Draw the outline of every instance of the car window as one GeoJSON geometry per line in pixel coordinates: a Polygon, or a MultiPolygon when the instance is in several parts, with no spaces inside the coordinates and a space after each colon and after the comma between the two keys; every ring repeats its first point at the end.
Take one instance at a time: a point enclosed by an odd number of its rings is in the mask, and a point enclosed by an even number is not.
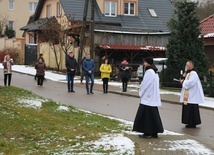
{"type": "Polygon", "coordinates": [[[157,65],[162,65],[164,63],[161,61],[154,61],[154,64],[157,65]]]}

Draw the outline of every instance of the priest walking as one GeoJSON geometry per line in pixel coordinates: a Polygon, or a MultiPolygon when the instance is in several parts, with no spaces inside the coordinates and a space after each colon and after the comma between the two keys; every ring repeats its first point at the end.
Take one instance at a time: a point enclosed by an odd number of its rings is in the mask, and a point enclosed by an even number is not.
{"type": "Polygon", "coordinates": [[[133,127],[133,131],[135,131],[143,133],[143,135],[138,136],[141,138],[158,138],[158,133],[163,133],[164,129],[163,128],[162,122],[159,114],[158,107],[161,106],[161,103],[159,91],[159,78],[157,73],[157,69],[153,64],[153,60],[150,56],[144,60],[144,66],[146,67],[146,71],[140,86],[139,93],[140,98],[140,102],[138,110],[135,118],[133,127]]]}

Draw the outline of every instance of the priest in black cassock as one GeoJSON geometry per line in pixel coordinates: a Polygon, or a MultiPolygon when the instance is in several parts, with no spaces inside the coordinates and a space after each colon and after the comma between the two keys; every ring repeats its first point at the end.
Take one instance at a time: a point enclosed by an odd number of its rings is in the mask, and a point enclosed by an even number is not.
{"type": "Polygon", "coordinates": [[[153,58],[149,57],[146,57],[144,61],[144,66],[146,67],[146,71],[142,81],[139,89],[140,103],[136,116],[134,121],[133,130],[144,134],[138,136],[141,138],[158,138],[158,133],[163,133],[164,129],[163,128],[162,122],[160,117],[158,107],[161,106],[161,101],[159,91],[159,77],[157,73],[157,69],[153,63],[153,58]]]}
{"type": "Polygon", "coordinates": [[[204,95],[201,83],[198,75],[194,68],[194,64],[191,60],[186,63],[187,71],[182,75],[186,78],[184,80],[180,79],[181,84],[182,82],[182,87],[180,99],[180,102],[183,103],[182,108],[182,123],[187,125],[184,127],[189,128],[196,128],[196,124],[197,125],[201,124],[201,120],[200,115],[199,108],[198,104],[204,102],[204,95]]]}

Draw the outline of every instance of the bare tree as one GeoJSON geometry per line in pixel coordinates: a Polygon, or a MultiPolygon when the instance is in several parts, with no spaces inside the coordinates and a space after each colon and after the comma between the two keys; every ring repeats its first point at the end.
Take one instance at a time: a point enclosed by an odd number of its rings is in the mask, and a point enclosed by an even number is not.
{"type": "Polygon", "coordinates": [[[206,1],[202,3],[201,2],[197,9],[197,14],[200,20],[202,20],[213,14],[214,14],[214,1],[212,0],[208,0],[206,1]]]}
{"type": "Polygon", "coordinates": [[[0,14],[0,37],[3,37],[4,36],[3,33],[7,25],[7,21],[8,21],[6,17],[4,15],[0,14]]]}
{"type": "Polygon", "coordinates": [[[57,55],[58,51],[60,55],[62,54],[62,50],[64,54],[67,55],[68,51],[71,47],[72,46],[76,46],[76,44],[78,41],[78,39],[80,31],[80,26],[81,26],[79,22],[75,22],[73,18],[65,16],[61,16],[59,20],[55,20],[57,19],[54,17],[53,17],[46,19],[47,21],[39,28],[41,32],[40,38],[39,39],[43,42],[48,42],[53,52],[54,52],[57,69],[59,72],[59,68],[61,63],[61,56],[59,56],[57,55]]]}

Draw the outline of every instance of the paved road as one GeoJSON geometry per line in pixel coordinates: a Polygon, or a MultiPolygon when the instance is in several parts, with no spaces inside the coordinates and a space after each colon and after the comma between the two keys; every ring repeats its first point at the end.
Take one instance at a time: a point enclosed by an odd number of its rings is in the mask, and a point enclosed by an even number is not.
{"type": "MultiPolygon", "coordinates": [[[[34,93],[46,98],[49,98],[57,102],[65,104],[74,106],[78,108],[115,117],[130,121],[133,121],[137,110],[138,106],[139,99],[134,97],[127,96],[110,93],[108,94],[104,94],[98,90],[102,86],[98,85],[95,86],[94,95],[86,95],[85,85],[79,84],[76,85],[75,88],[76,93],[68,93],[65,83],[56,82],[48,80],[44,82],[44,86],[42,88],[37,86],[35,81],[33,77],[25,74],[13,73],[12,81],[12,85],[32,91],[34,93]]],[[[181,119],[181,106],[164,102],[161,108],[159,108],[163,123],[165,129],[176,132],[181,133],[187,134],[193,136],[204,143],[204,144],[208,144],[211,148],[214,148],[214,120],[213,122],[214,115],[214,110],[201,109],[202,124],[196,129],[188,129],[184,128],[184,125],[180,123],[181,119]]],[[[0,72],[0,81],[3,81],[3,76],[0,72]]]]}

